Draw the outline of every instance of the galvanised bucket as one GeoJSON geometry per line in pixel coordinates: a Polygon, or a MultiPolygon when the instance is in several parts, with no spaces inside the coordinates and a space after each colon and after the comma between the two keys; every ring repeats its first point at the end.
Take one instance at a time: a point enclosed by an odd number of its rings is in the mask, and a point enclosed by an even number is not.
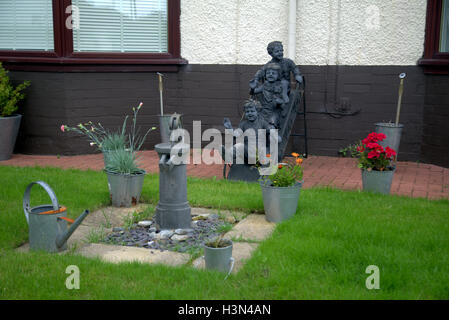
{"type": "Polygon", "coordinates": [[[230,274],[234,266],[234,259],[232,258],[232,254],[233,244],[231,240],[221,240],[226,241],[230,244],[227,246],[222,248],[218,248],[210,247],[206,245],[204,247],[204,256],[206,269],[216,270],[230,274]]]}
{"type": "Polygon", "coordinates": [[[159,117],[160,131],[161,139],[162,143],[169,143],[170,141],[170,137],[172,129],[173,128],[182,128],[182,114],[178,114],[174,113],[176,114],[164,115],[160,115],[159,117]],[[174,119],[172,118],[174,115],[174,119]]]}
{"type": "Polygon", "coordinates": [[[262,191],[263,202],[264,204],[265,217],[267,221],[277,223],[288,219],[292,217],[296,212],[297,207],[301,189],[303,181],[297,183],[293,186],[287,187],[278,187],[267,185],[267,181],[260,183],[262,191]]]}
{"type": "Polygon", "coordinates": [[[377,192],[383,194],[389,194],[390,192],[392,182],[395,170],[395,167],[393,170],[383,171],[378,171],[374,170],[368,171],[362,168],[362,179],[363,191],[377,192]]]}
{"type": "Polygon", "coordinates": [[[22,116],[18,114],[6,117],[0,117],[0,161],[10,159],[14,148],[17,136],[19,129],[22,116]]]}
{"type": "Polygon", "coordinates": [[[111,199],[113,207],[130,207],[139,203],[141,193],[146,172],[144,170],[139,174],[122,174],[110,172],[106,170],[111,199]]]}
{"type": "Polygon", "coordinates": [[[67,249],[67,240],[81,223],[90,211],[87,210],[75,221],[66,217],[67,210],[64,206],[59,206],[58,201],[52,189],[44,181],[38,181],[30,183],[25,192],[23,200],[23,205],[25,216],[29,225],[29,241],[31,250],[43,250],[49,252],[59,252],[67,249]],[[36,184],[42,186],[48,193],[52,202],[52,205],[42,205],[30,208],[30,194],[32,186],[36,184]],[[67,227],[67,222],[73,223],[69,230],[67,227]]]}
{"type": "Polygon", "coordinates": [[[382,141],[378,142],[384,148],[388,146],[396,151],[398,155],[400,143],[402,131],[404,125],[400,124],[396,125],[395,123],[375,123],[375,129],[376,133],[382,133],[386,135],[386,139],[382,141]]]}

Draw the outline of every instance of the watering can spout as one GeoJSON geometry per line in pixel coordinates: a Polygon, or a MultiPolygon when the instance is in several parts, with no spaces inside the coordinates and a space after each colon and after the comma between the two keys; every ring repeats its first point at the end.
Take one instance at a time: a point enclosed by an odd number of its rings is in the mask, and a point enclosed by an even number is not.
{"type": "MultiPolygon", "coordinates": [[[[56,241],[56,245],[58,248],[62,247],[77,228],[82,222],[89,213],[89,210],[85,210],[73,223],[69,229],[62,233],[58,235],[56,241]]],[[[57,218],[60,219],[62,218],[57,218]]]]}

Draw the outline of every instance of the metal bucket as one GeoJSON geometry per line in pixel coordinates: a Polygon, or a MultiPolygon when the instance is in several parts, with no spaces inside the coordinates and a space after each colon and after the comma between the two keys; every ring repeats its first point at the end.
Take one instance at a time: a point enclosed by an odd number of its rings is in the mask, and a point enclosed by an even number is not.
{"type": "Polygon", "coordinates": [[[14,115],[7,117],[0,117],[0,160],[6,160],[10,159],[13,152],[17,136],[19,129],[22,115],[14,115]]]}
{"type": "Polygon", "coordinates": [[[384,148],[388,146],[396,151],[397,155],[399,153],[399,149],[402,131],[404,125],[400,124],[396,125],[395,123],[375,123],[375,129],[376,133],[382,133],[386,135],[386,139],[383,140],[378,143],[384,148]]]}
{"type": "Polygon", "coordinates": [[[293,186],[287,187],[278,187],[266,185],[264,181],[260,183],[262,191],[263,202],[264,204],[265,217],[267,221],[277,223],[288,219],[292,217],[296,212],[297,207],[301,189],[303,182],[302,180],[293,186]]]}
{"type": "Polygon", "coordinates": [[[229,245],[225,247],[221,248],[216,248],[205,245],[204,248],[204,256],[206,269],[216,270],[230,274],[234,266],[234,259],[232,258],[232,254],[233,244],[231,240],[222,240],[224,241],[228,241],[229,245]]]}
{"type": "Polygon", "coordinates": [[[56,240],[59,235],[67,231],[67,222],[66,218],[67,212],[65,207],[59,206],[58,201],[52,189],[43,181],[37,181],[29,184],[25,192],[23,199],[23,207],[26,218],[29,225],[29,241],[31,250],[44,250],[48,252],[56,252],[65,250],[67,246],[65,242],[61,247],[57,247],[56,240]],[[42,205],[31,208],[30,205],[30,196],[31,188],[36,184],[42,186],[50,197],[52,204],[42,205]]]}
{"type": "Polygon", "coordinates": [[[180,114],[174,114],[172,115],[160,115],[159,117],[160,131],[161,139],[162,143],[169,143],[170,141],[171,128],[170,130],[171,125],[170,121],[171,120],[173,115],[174,115],[178,116],[177,120],[175,120],[180,122],[176,124],[178,128],[182,128],[182,115],[180,114]]]}
{"type": "Polygon", "coordinates": [[[114,173],[106,171],[108,179],[108,183],[111,197],[112,205],[115,207],[130,207],[139,203],[141,193],[146,172],[142,169],[142,173],[138,174],[131,175],[127,174],[122,174],[114,173]]]}
{"type": "Polygon", "coordinates": [[[379,193],[384,194],[390,194],[391,186],[395,170],[383,171],[377,171],[373,170],[369,171],[362,169],[362,179],[363,191],[367,191],[379,193]]]}

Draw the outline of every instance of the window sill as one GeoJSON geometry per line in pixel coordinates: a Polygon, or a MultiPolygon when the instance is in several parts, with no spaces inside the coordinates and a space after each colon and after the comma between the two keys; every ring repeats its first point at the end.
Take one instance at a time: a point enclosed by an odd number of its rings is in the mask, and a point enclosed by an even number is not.
{"type": "Polygon", "coordinates": [[[422,59],[418,60],[418,65],[422,67],[425,74],[436,74],[449,75],[449,59],[445,58],[420,58],[422,59]]]}
{"type": "Polygon", "coordinates": [[[173,58],[169,56],[160,58],[141,58],[137,57],[129,58],[115,58],[111,57],[105,58],[98,58],[88,57],[84,58],[76,57],[59,58],[49,57],[22,57],[18,56],[14,57],[0,55],[0,60],[6,68],[10,70],[21,71],[61,72],[153,72],[157,71],[168,72],[177,72],[180,66],[188,64],[188,61],[182,58],[173,58]]]}

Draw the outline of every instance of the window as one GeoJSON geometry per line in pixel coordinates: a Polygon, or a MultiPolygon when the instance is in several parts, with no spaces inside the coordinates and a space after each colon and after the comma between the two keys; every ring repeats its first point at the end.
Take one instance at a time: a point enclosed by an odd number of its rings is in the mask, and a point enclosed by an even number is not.
{"type": "Polygon", "coordinates": [[[424,72],[429,73],[449,74],[449,0],[428,0],[426,24],[425,45],[423,58],[420,59],[418,63],[424,67],[424,72]]]}
{"type": "Polygon", "coordinates": [[[31,50],[54,51],[53,25],[53,13],[51,0],[4,0],[0,2],[0,50],[31,50]]]}
{"type": "Polygon", "coordinates": [[[167,52],[168,48],[167,43],[167,4],[165,0],[121,0],[117,1],[105,0],[72,0],[72,4],[77,7],[79,19],[79,27],[74,28],[73,33],[73,46],[75,52],[154,52],[158,53],[167,52]]]}
{"type": "Polygon", "coordinates": [[[0,61],[4,61],[10,69],[28,70],[61,71],[177,71],[177,65],[187,63],[180,56],[180,34],[179,30],[180,0],[0,0],[0,61]]]}

